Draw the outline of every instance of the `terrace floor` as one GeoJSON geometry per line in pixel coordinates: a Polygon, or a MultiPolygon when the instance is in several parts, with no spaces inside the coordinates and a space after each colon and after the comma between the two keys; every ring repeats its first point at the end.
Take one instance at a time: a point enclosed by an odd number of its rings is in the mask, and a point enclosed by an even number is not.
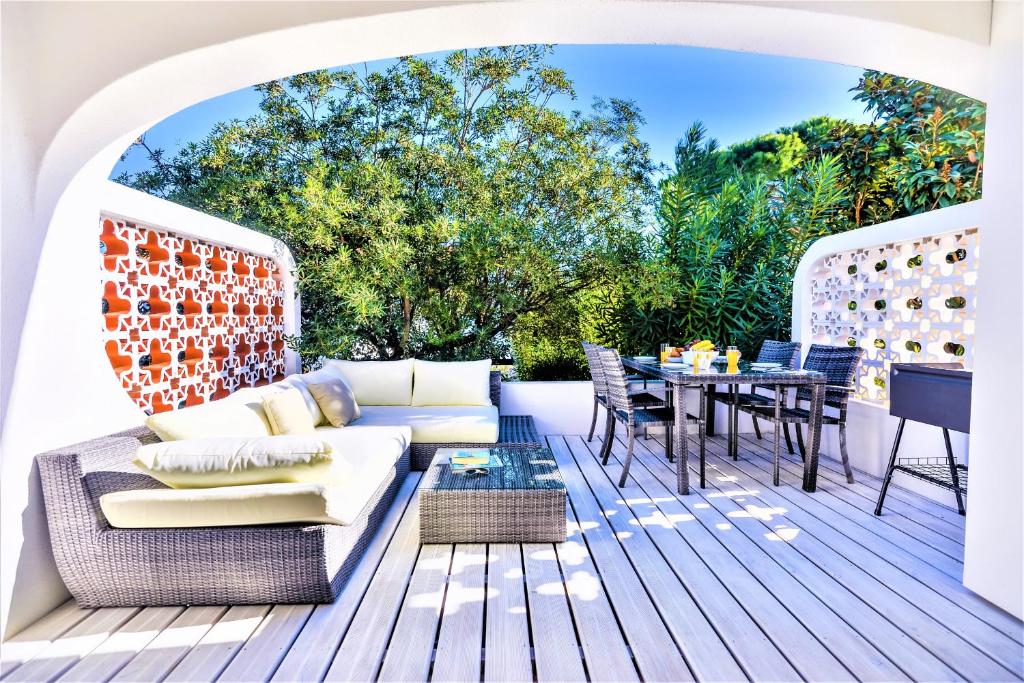
{"type": "Polygon", "coordinates": [[[416,489],[420,473],[410,475],[383,526],[341,597],[331,605],[79,609],[68,603],[4,645],[4,680],[252,681],[257,680],[634,680],[1015,680],[1024,675],[1022,623],[969,592],[961,584],[964,524],[956,512],[894,486],[881,519],[872,514],[880,481],[858,471],[858,484],[847,486],[836,461],[822,460],[818,492],[809,495],[799,488],[800,457],[788,456],[780,488],[771,486],[769,442],[742,435],[740,461],[727,460],[720,436],[709,443],[709,486],[684,497],[673,494],[674,474],[657,440],[640,441],[628,486],[617,490],[618,460],[603,469],[595,457],[599,444],[578,436],[548,437],[570,491],[569,541],[556,545],[418,545],[416,489]]]}

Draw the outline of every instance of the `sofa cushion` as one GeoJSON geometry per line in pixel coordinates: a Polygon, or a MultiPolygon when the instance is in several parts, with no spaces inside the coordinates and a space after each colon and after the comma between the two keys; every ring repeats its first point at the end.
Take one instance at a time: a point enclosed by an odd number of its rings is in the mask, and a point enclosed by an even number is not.
{"type": "Polygon", "coordinates": [[[142,445],[137,451],[134,464],[155,479],[173,488],[204,488],[271,483],[332,483],[343,480],[349,475],[347,461],[340,458],[336,463],[332,457],[333,446],[321,436],[296,436],[226,437],[181,440],[142,445]]]}
{"type": "Polygon", "coordinates": [[[283,388],[295,388],[299,390],[302,395],[313,422],[314,426],[318,426],[324,422],[324,417],[315,399],[309,391],[303,378],[307,375],[297,375],[291,375],[273,385],[283,388]]]}
{"type": "Polygon", "coordinates": [[[353,391],[342,377],[332,377],[322,381],[312,381],[306,384],[311,394],[317,402],[327,422],[332,426],[338,428],[343,427],[360,416],[360,408],[357,402],[353,391]]]}
{"type": "Polygon", "coordinates": [[[263,407],[270,423],[274,434],[279,435],[312,434],[315,428],[312,416],[304,400],[302,392],[294,387],[289,387],[277,392],[267,394],[262,397],[263,407]]]}
{"type": "Polygon", "coordinates": [[[325,367],[335,369],[341,373],[347,383],[351,387],[360,406],[373,405],[410,406],[412,398],[414,361],[410,359],[393,361],[353,361],[331,360],[325,361],[325,367]]]}
{"type": "Polygon", "coordinates": [[[362,427],[350,426],[345,428],[319,427],[316,436],[332,444],[332,461],[344,463],[348,470],[347,477],[335,484],[298,483],[290,484],[264,484],[188,490],[162,489],[143,489],[110,493],[101,497],[100,505],[110,525],[122,528],[174,528],[263,525],[268,524],[297,523],[350,525],[357,520],[381,484],[391,477],[397,462],[408,446],[410,431],[408,427],[362,427]]]}
{"type": "Polygon", "coordinates": [[[490,395],[491,360],[463,362],[438,362],[415,360],[413,386],[412,406],[492,406],[490,395]]]}
{"type": "Polygon", "coordinates": [[[261,404],[241,399],[233,401],[224,400],[151,415],[145,421],[146,425],[164,441],[217,437],[247,437],[270,436],[271,430],[261,404]]]}
{"type": "Polygon", "coordinates": [[[348,427],[364,426],[405,425],[411,428],[412,443],[496,443],[499,435],[498,409],[494,406],[433,406],[411,407],[387,406],[362,406],[363,416],[348,427]]]}

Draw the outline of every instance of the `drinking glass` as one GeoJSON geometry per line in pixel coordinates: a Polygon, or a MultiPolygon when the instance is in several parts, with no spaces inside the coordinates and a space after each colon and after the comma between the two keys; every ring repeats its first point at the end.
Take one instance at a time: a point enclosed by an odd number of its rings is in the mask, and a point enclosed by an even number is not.
{"type": "Polygon", "coordinates": [[[659,359],[661,363],[665,363],[671,349],[670,345],[666,343],[662,343],[660,346],[660,355],[659,359]]]}
{"type": "Polygon", "coordinates": [[[727,367],[727,372],[739,372],[738,362],[742,354],[736,346],[728,346],[726,351],[727,367]]]}

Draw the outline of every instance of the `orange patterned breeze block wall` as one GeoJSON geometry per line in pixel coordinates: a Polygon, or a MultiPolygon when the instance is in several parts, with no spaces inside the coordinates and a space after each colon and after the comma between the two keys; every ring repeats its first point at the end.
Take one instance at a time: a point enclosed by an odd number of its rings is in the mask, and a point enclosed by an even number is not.
{"type": "Polygon", "coordinates": [[[113,369],[130,397],[149,415],[222,398],[240,388],[267,384],[285,377],[284,290],[279,268],[272,258],[185,237],[107,215],[100,216],[100,245],[103,278],[102,325],[105,349],[113,369]]]}

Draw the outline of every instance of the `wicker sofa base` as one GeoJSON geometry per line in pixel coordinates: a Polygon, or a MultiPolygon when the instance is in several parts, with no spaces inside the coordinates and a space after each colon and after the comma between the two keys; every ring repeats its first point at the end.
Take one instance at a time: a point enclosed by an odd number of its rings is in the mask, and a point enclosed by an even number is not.
{"type": "Polygon", "coordinates": [[[418,471],[426,471],[430,465],[438,448],[483,448],[499,445],[504,446],[541,447],[540,437],[537,432],[532,416],[526,415],[504,415],[499,417],[499,435],[497,444],[491,443],[412,443],[411,448],[411,469],[418,471]]]}
{"type": "Polygon", "coordinates": [[[410,467],[408,449],[374,494],[359,518],[351,525],[286,525],[183,529],[119,529],[109,526],[99,506],[99,497],[110,491],[162,487],[158,482],[131,469],[130,463],[139,444],[158,440],[147,428],[139,428],[37,456],[54,555],[61,577],[81,607],[180,605],[211,605],[332,602],[344,586],[390,506],[410,467]]]}

